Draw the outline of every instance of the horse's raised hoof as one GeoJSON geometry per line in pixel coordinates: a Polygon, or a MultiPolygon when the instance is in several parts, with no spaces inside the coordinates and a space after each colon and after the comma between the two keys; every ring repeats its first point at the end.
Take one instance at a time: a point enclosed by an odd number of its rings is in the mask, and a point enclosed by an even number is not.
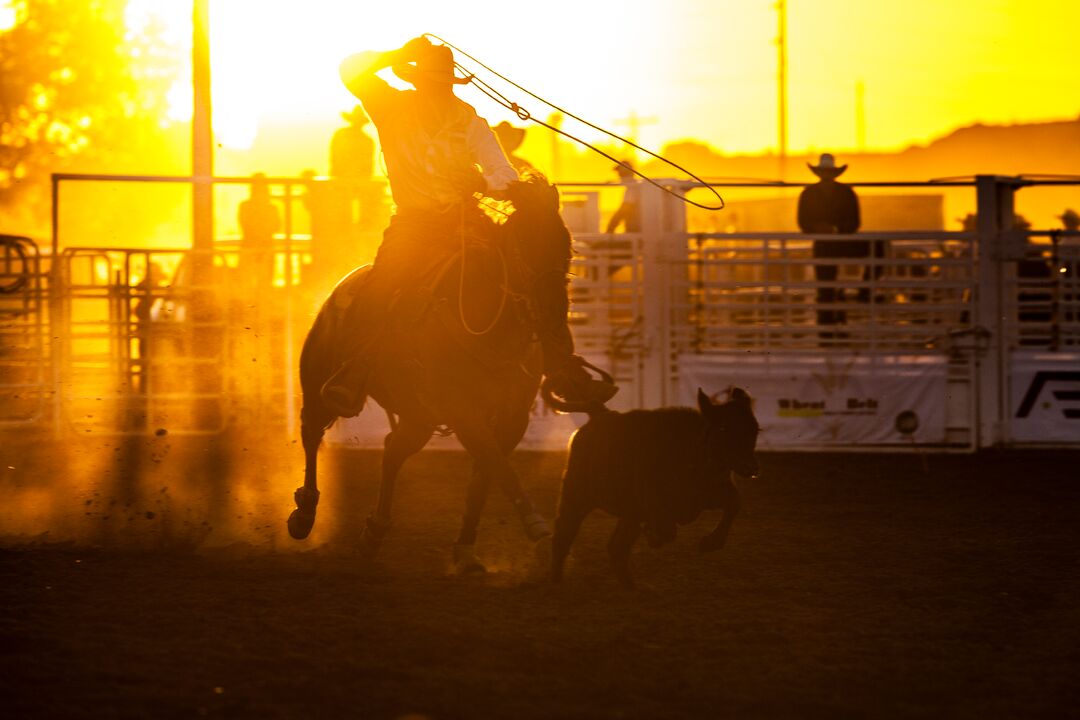
{"type": "Polygon", "coordinates": [[[310,490],[302,486],[294,492],[294,500],[297,507],[290,515],[287,521],[287,525],[290,536],[299,541],[308,537],[314,525],[320,494],[318,490],[310,490]]]}
{"type": "Polygon", "coordinates": [[[359,550],[367,557],[373,557],[378,552],[385,537],[392,525],[390,521],[383,521],[379,520],[374,517],[367,517],[360,539],[359,550]]]}
{"type": "Polygon", "coordinates": [[[522,521],[526,535],[530,541],[535,542],[544,538],[551,536],[552,532],[549,525],[544,517],[538,513],[534,512],[522,517],[522,521]]]}
{"type": "Polygon", "coordinates": [[[476,574],[485,573],[487,570],[486,566],[476,557],[473,545],[455,544],[453,547],[453,560],[455,571],[459,574],[476,574]]]}

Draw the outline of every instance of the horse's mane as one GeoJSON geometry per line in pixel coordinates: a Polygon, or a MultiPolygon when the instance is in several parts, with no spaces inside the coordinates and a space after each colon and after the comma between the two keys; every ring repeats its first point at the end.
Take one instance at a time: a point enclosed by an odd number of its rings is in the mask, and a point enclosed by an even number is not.
{"type": "Polygon", "coordinates": [[[515,210],[503,225],[503,230],[517,243],[524,261],[535,272],[555,270],[567,272],[571,253],[571,236],[560,214],[559,194],[557,188],[549,182],[545,176],[537,171],[526,171],[522,180],[511,183],[505,192],[515,210]]]}

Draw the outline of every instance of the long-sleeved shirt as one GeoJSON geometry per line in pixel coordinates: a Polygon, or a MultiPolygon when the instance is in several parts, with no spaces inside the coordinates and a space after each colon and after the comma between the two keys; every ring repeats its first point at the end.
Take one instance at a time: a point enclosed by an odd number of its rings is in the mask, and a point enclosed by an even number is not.
{"type": "Polygon", "coordinates": [[[487,122],[466,103],[454,97],[446,120],[433,135],[422,121],[424,110],[415,91],[397,91],[371,71],[348,76],[343,70],[343,80],[348,88],[361,102],[377,128],[394,200],[400,210],[416,209],[442,212],[461,201],[461,191],[453,181],[478,164],[489,191],[500,191],[519,177],[508,160],[487,122]]]}

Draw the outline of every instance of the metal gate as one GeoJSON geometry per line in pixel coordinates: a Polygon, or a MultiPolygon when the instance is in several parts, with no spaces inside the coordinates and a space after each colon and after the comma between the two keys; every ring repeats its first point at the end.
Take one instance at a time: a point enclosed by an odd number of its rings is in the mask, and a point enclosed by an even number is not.
{"type": "MultiPolygon", "coordinates": [[[[745,386],[756,398],[758,416],[766,428],[761,447],[804,450],[929,448],[963,450],[1000,446],[1080,446],[1080,232],[1014,230],[1015,193],[1040,181],[982,176],[956,184],[976,193],[978,225],[964,232],[880,232],[838,236],[775,232],[688,232],[686,205],[656,188],[641,187],[641,232],[600,233],[598,204],[577,186],[562,189],[579,197],[567,209],[568,219],[590,223],[575,229],[570,323],[579,352],[612,372],[623,389],[611,405],[620,409],[692,403],[698,387],[717,394],[730,385],[745,386]],[[856,241],[871,249],[858,259],[815,259],[813,245],[856,241]],[[835,280],[814,271],[822,265],[835,265],[835,280]]],[[[298,346],[318,300],[302,282],[306,248],[287,228],[272,262],[284,270],[260,289],[246,285],[237,248],[221,242],[216,252],[68,247],[47,269],[31,242],[6,239],[0,259],[3,424],[27,424],[49,417],[63,431],[210,433],[237,423],[293,429],[298,404],[295,369],[298,346]]],[[[577,419],[554,416],[538,403],[526,445],[560,449],[577,419]]],[[[361,446],[380,446],[384,428],[363,418],[340,429],[336,437],[361,446]]],[[[668,181],[675,193],[693,192],[694,184],[668,181]]]]}
{"type": "MultiPolygon", "coordinates": [[[[995,446],[1080,445],[1080,233],[1013,230],[1015,192],[1041,181],[982,176],[964,184],[976,192],[979,226],[966,232],[888,232],[830,236],[795,233],[687,233],[685,205],[654,187],[641,187],[642,232],[634,234],[577,233],[572,315],[578,346],[596,362],[607,362],[623,385],[616,406],[645,407],[692,403],[698,386],[714,394],[733,384],[749,387],[768,432],[762,435],[763,447],[805,450],[923,447],[965,450],[995,446]],[[863,259],[815,259],[812,246],[854,241],[867,248],[863,259]],[[816,278],[815,267],[835,266],[835,281],[816,278]]],[[[670,187],[683,194],[695,186],[671,180],[670,187]]]]}
{"type": "Polygon", "coordinates": [[[240,276],[237,250],[199,253],[193,251],[104,248],[69,248],[60,255],[56,323],[62,328],[57,361],[62,382],[56,397],[56,416],[61,427],[82,432],[203,434],[218,433],[237,420],[249,426],[286,426],[293,412],[291,353],[282,350],[292,339],[283,288],[255,287],[240,276]]]}
{"type": "Polygon", "coordinates": [[[7,427],[31,426],[48,418],[53,379],[51,373],[49,335],[47,268],[37,246],[30,238],[0,234],[0,426],[7,427]]]}

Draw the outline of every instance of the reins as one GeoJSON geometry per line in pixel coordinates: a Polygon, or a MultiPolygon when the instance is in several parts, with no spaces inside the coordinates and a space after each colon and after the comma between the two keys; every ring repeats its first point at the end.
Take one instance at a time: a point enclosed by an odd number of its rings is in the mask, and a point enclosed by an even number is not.
{"type": "Polygon", "coordinates": [[[505,82],[559,112],[589,127],[645,153],[684,173],[714,194],[720,205],[706,205],[688,198],[661,184],[624,162],[582,139],[537,118],[528,110],[506,96],[456,61],[456,65],[480,91],[498,104],[514,113],[520,120],[533,122],[588,148],[638,176],[652,185],[688,204],[705,210],[714,211],[724,209],[725,203],[716,188],[692,172],[677,163],[591,122],[549,101],[516,83],[460,48],[431,32],[422,36],[437,40],[505,82]]]}

